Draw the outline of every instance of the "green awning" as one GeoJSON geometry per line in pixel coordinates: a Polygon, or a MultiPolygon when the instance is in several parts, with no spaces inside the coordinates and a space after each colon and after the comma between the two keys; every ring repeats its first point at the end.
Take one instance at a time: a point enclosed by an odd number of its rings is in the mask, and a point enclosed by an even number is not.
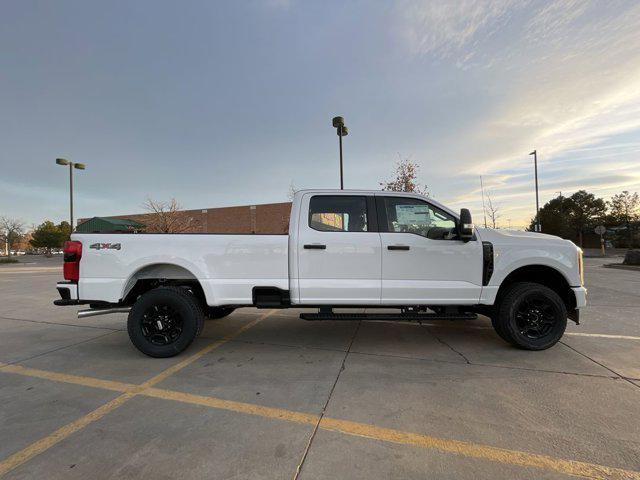
{"type": "Polygon", "coordinates": [[[76,227],[75,232],[80,233],[103,233],[134,232],[146,229],[146,225],[134,220],[130,219],[109,218],[103,217],[94,217],[81,223],[76,227]]]}

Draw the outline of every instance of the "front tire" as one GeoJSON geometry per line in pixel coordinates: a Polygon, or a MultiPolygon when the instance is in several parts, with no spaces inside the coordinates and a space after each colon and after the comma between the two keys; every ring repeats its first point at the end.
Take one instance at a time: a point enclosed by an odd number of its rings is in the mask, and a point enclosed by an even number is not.
{"type": "Polygon", "coordinates": [[[201,306],[197,298],[189,291],[180,287],[160,287],[149,291],[140,296],[129,312],[127,327],[130,339],[136,348],[148,356],[162,358],[175,356],[186,349],[193,341],[203,328],[203,314],[201,306]]]}
{"type": "Polygon", "coordinates": [[[512,285],[502,299],[498,307],[493,326],[496,331],[503,339],[520,348],[530,350],[543,350],[549,348],[557,343],[565,332],[567,321],[567,312],[565,304],[557,293],[546,286],[535,283],[523,282],[512,285]]]}

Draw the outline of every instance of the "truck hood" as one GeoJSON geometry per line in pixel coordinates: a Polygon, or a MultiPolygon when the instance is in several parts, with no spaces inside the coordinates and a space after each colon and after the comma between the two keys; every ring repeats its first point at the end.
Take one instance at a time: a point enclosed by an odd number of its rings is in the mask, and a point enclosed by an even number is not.
{"type": "Polygon", "coordinates": [[[511,244],[534,245],[544,246],[545,245],[552,245],[575,246],[572,242],[553,235],[545,234],[541,233],[512,230],[501,230],[485,228],[476,228],[477,233],[481,240],[485,241],[489,241],[496,244],[511,244]]]}

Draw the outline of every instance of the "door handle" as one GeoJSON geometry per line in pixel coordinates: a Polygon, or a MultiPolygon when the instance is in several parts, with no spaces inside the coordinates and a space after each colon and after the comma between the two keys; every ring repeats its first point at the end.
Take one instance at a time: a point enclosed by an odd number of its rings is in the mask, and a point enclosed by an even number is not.
{"type": "Polygon", "coordinates": [[[410,250],[410,246],[406,245],[390,245],[386,247],[389,250],[401,250],[405,251],[410,250]]]}
{"type": "Polygon", "coordinates": [[[303,248],[306,249],[311,249],[324,250],[326,249],[326,245],[322,244],[305,244],[303,248]]]}

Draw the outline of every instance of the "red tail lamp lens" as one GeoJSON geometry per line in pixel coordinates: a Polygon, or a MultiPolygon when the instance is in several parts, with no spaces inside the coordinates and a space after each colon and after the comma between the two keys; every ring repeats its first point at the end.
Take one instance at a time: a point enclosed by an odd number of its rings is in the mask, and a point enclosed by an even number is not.
{"type": "Polygon", "coordinates": [[[65,280],[74,281],[79,281],[79,266],[82,255],[82,243],[78,241],[66,241],[63,248],[64,260],[63,272],[65,280]]]}

